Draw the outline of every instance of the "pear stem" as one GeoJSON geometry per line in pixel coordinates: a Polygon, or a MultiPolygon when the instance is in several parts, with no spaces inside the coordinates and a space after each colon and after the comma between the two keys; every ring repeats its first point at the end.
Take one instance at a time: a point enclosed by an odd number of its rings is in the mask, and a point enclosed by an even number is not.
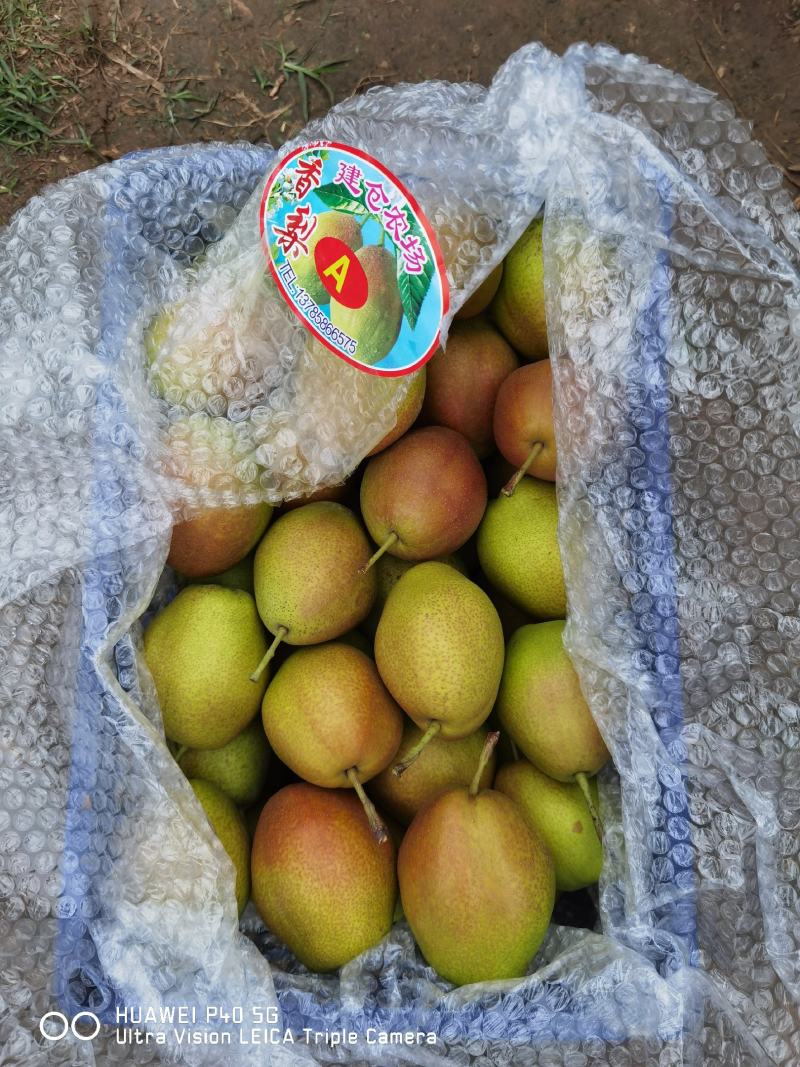
{"type": "Polygon", "coordinates": [[[493,731],[488,734],[480,756],[477,769],[469,789],[469,796],[476,797],[480,788],[480,781],[486,766],[500,737],[500,731],[493,731]]]}
{"type": "Polygon", "coordinates": [[[365,574],[399,539],[396,533],[393,530],[378,549],[364,566],[360,569],[360,573],[365,574]]]}
{"type": "Polygon", "coordinates": [[[180,761],[188,750],[188,745],[181,745],[176,752],[173,757],[176,763],[180,765],[180,761]]]}
{"type": "Polygon", "coordinates": [[[384,843],[388,838],[387,829],[372,802],[365,792],[362,785],[357,776],[355,768],[351,768],[346,771],[346,775],[352,787],[355,791],[364,809],[373,835],[378,844],[384,843]]]}
{"type": "Polygon", "coordinates": [[[279,625],[277,629],[272,643],[256,669],[250,676],[251,682],[257,682],[271,660],[273,658],[278,647],[289,631],[287,627],[279,625]]]}
{"type": "Polygon", "coordinates": [[[603,825],[590,790],[588,776],[583,771],[575,774],[575,780],[582,792],[588,808],[598,837],[601,842],[603,841],[603,825]]]}
{"type": "Polygon", "coordinates": [[[501,490],[502,494],[508,497],[512,495],[518,483],[526,473],[544,447],[543,441],[536,441],[533,445],[525,460],[507,483],[501,490]]]}
{"type": "Polygon", "coordinates": [[[441,729],[441,722],[434,720],[430,724],[426,731],[420,739],[411,749],[400,763],[396,764],[393,768],[393,773],[395,777],[401,777],[405,772],[415,761],[430,741],[438,734],[441,729]]]}

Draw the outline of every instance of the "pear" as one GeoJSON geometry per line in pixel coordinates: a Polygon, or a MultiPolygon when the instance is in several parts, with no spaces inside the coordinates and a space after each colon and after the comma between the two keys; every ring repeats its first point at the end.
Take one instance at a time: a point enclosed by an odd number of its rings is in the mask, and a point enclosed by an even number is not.
{"type": "Polygon", "coordinates": [[[316,215],[316,224],[310,238],[307,242],[308,253],[297,257],[292,264],[298,285],[302,287],[318,305],[328,304],[331,298],[320,280],[315,261],[315,250],[318,243],[323,237],[335,237],[342,241],[354,251],[362,246],[362,230],[356,217],[338,211],[330,210],[316,215]]]}
{"type": "Polygon", "coordinates": [[[450,566],[439,562],[422,562],[403,575],[389,594],[375,637],[375,661],[388,690],[424,734],[394,769],[394,774],[401,775],[436,734],[453,741],[465,737],[479,728],[492,710],[502,673],[504,650],[501,622],[489,598],[479,587],[450,566]]]}
{"type": "MultiPolygon", "coordinates": [[[[401,559],[395,556],[385,554],[378,559],[374,565],[377,580],[376,597],[372,610],[364,623],[364,628],[373,638],[386,601],[391,590],[408,570],[417,565],[417,561],[401,559]]],[[[463,562],[457,555],[450,554],[440,557],[438,561],[452,566],[461,573],[466,575],[467,571],[463,562]]]]}
{"type": "Polygon", "coordinates": [[[455,314],[454,319],[459,320],[469,319],[483,312],[491,303],[500,284],[503,272],[503,262],[494,268],[467,299],[455,314]]]}
{"type": "Polygon", "coordinates": [[[186,578],[201,578],[219,574],[238,563],[247,556],[261,538],[270,521],[272,509],[267,503],[248,506],[208,509],[174,526],[167,563],[186,578]]]}
{"type": "Polygon", "coordinates": [[[556,481],[556,449],[553,416],[552,366],[549,359],[521,367],[506,378],[499,389],[494,409],[493,430],[497,447],[506,460],[518,468],[503,490],[506,495],[511,495],[522,477],[527,474],[546,481],[556,481]]]}
{"type": "Polygon", "coordinates": [[[331,297],[330,304],[330,319],[333,325],[356,341],[355,360],[368,365],[379,363],[392,349],[400,333],[403,310],[397,280],[397,269],[395,257],[385,246],[369,245],[358,250],[355,255],[363,268],[367,280],[368,294],[365,304],[358,308],[349,308],[331,297]]]}
{"type": "Polygon", "coordinates": [[[234,866],[235,874],[235,894],[239,917],[246,907],[250,894],[250,866],[249,862],[250,840],[244,819],[232,801],[218,786],[204,780],[190,780],[190,784],[207,817],[211,826],[234,866]]]}
{"type": "Polygon", "coordinates": [[[417,418],[422,407],[426,391],[427,373],[425,365],[420,370],[409,376],[411,380],[404,398],[398,405],[395,424],[373,448],[368,454],[369,457],[383,451],[405,434],[417,418]]]}
{"type": "Polygon", "coordinates": [[[333,971],[380,941],[391,929],[397,893],[394,844],[390,838],[377,843],[360,802],[351,791],[323,789],[303,782],[285,787],[268,801],[260,816],[253,843],[251,864],[253,900],[266,925],[308,969],[317,972],[333,971]]]}
{"type": "Polygon", "coordinates": [[[528,477],[522,480],[511,497],[503,495],[489,503],[478,532],[477,545],[478,556],[483,572],[496,589],[529,614],[540,619],[563,618],[566,614],[566,592],[557,535],[558,513],[555,488],[552,484],[528,477]]]}
{"type": "Polygon", "coordinates": [[[564,620],[522,626],[513,636],[508,645],[504,670],[497,701],[497,712],[502,726],[511,736],[520,752],[543,773],[561,782],[577,781],[591,811],[596,812],[592,798],[588,795],[587,778],[601,769],[609,759],[608,751],[583,696],[577,675],[563,645],[564,620]]]}
{"type": "Polygon", "coordinates": [[[364,806],[376,836],[385,836],[385,828],[361,786],[385,768],[395,756],[402,736],[403,714],[385,687],[371,658],[352,646],[338,641],[296,650],[281,666],[267,689],[262,706],[263,728],[275,753],[288,767],[308,782],[324,788],[354,788],[364,806]]]}
{"type": "Polygon", "coordinates": [[[425,422],[446,426],[462,434],[469,441],[479,459],[488,456],[494,449],[492,417],[498,392],[502,384],[519,365],[514,352],[500,334],[482,317],[465,322],[453,324],[445,350],[438,350],[428,364],[428,380],[422,415],[425,422]]]}
{"type": "Polygon", "coordinates": [[[188,749],[177,755],[177,761],[186,776],[191,779],[202,779],[218,786],[235,804],[245,807],[254,804],[265,791],[270,761],[270,750],[261,724],[256,718],[252,723],[220,749],[204,750],[188,749]]]}
{"type": "Polygon", "coordinates": [[[428,427],[410,432],[385,451],[370,460],[364,472],[360,494],[362,514],[370,534],[380,547],[370,561],[370,566],[386,552],[404,559],[427,560],[449,553],[462,546],[479,525],[486,506],[486,483],[483,471],[471,447],[463,436],[445,427],[428,427]]]}
{"type": "Polygon", "coordinates": [[[550,921],[555,899],[555,879],[552,859],[542,841],[530,828],[515,803],[498,791],[479,787],[484,762],[497,735],[491,733],[470,787],[457,787],[440,795],[417,815],[405,835],[398,855],[398,874],[403,911],[426,961],[446,980],[457,985],[521,977],[540,946],[550,921]]]}
{"type": "Polygon", "coordinates": [[[267,645],[253,598],[245,592],[212,585],[196,585],[185,588],[151,621],[144,634],[144,657],[153,679],[161,708],[166,736],[181,745],[198,749],[215,749],[227,744],[249,724],[258,712],[266,686],[266,676],[255,684],[248,680],[249,667],[266,653],[267,645]]]}
{"type": "MultiPolygon", "coordinates": [[[[554,863],[557,889],[561,892],[570,892],[595,884],[601,874],[603,855],[602,845],[595,828],[593,818],[581,789],[577,783],[563,783],[550,778],[524,759],[500,767],[495,780],[495,788],[510,797],[517,805],[531,828],[538,833],[550,852],[554,863]]],[[[595,811],[598,805],[596,778],[591,778],[590,785],[595,811]]]]}
{"type": "MultiPolygon", "coordinates": [[[[480,728],[467,737],[457,740],[448,740],[435,736],[427,745],[424,753],[399,777],[394,774],[390,765],[370,781],[368,792],[379,807],[404,825],[408,825],[419,811],[444,791],[459,785],[468,786],[471,782],[488,734],[486,729],[480,728]]],[[[422,738],[423,731],[406,718],[402,739],[394,759],[401,761],[422,738]]],[[[492,784],[496,762],[494,752],[484,767],[479,788],[488,788],[492,784]]]]}
{"type": "Polygon", "coordinates": [[[516,351],[527,360],[535,361],[545,358],[549,355],[544,294],[544,276],[542,238],[542,218],[537,218],[528,227],[505,258],[502,280],[491,307],[491,313],[500,331],[516,351]]]}
{"type": "Polygon", "coordinates": [[[369,557],[369,543],[361,523],[349,509],[335,502],[316,502],[285,514],[276,521],[258,546],[254,564],[255,595],[259,613],[266,627],[275,636],[272,645],[261,661],[254,661],[253,681],[257,679],[281,641],[294,645],[315,644],[341,636],[364,619],[372,607],[376,590],[375,575],[366,569],[369,557]]]}

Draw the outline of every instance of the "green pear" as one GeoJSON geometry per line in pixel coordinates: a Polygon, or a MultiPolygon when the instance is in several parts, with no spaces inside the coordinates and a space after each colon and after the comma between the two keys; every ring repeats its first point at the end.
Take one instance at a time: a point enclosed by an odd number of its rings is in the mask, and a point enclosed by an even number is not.
{"type": "Polygon", "coordinates": [[[358,250],[354,255],[363,268],[368,283],[368,295],[365,303],[359,308],[349,308],[331,297],[330,304],[330,317],[332,324],[356,341],[355,360],[371,366],[379,362],[390,352],[400,333],[403,311],[397,280],[397,269],[395,257],[385,246],[369,245],[358,250]]]}
{"type": "Polygon", "coordinates": [[[314,255],[317,244],[324,237],[335,237],[342,241],[354,251],[362,246],[362,232],[358,221],[354,216],[331,210],[323,212],[316,216],[316,224],[310,238],[307,243],[308,254],[299,256],[291,263],[298,283],[307,292],[318,305],[328,304],[331,299],[321,281],[316,267],[314,255]]]}
{"type": "Polygon", "coordinates": [[[151,622],[144,633],[144,656],[156,687],[167,737],[192,749],[217,749],[228,743],[250,723],[258,712],[266,685],[266,676],[254,685],[248,678],[249,669],[266,653],[267,645],[253,598],[245,592],[212,585],[197,585],[184,588],[151,622]]]}
{"type": "Polygon", "coordinates": [[[270,760],[270,749],[260,721],[256,719],[222,748],[208,750],[188,749],[178,756],[178,764],[188,778],[208,781],[216,785],[238,805],[245,807],[255,803],[265,791],[270,760]]]}
{"type": "MultiPolygon", "coordinates": [[[[408,825],[419,811],[444,791],[459,785],[468,786],[471,782],[488,734],[486,729],[480,728],[467,737],[457,740],[448,740],[435,736],[427,745],[423,754],[399,777],[393,773],[391,764],[370,781],[368,791],[381,810],[385,811],[404,825],[408,825]]],[[[401,742],[395,756],[396,761],[402,761],[421,739],[424,732],[406,718],[401,742]]],[[[481,788],[491,787],[495,769],[495,756],[493,752],[485,767],[479,784],[481,788]]]]}
{"type": "Polygon", "coordinates": [[[424,735],[395,768],[394,774],[402,774],[433,736],[439,734],[446,739],[464,738],[480,727],[492,709],[502,672],[504,653],[502,627],[497,612],[485,592],[452,567],[440,562],[427,562],[415,566],[402,576],[389,594],[375,637],[375,662],[388,689],[424,735]]]}
{"type": "Polygon", "coordinates": [[[534,617],[543,619],[562,618],[566,615],[566,593],[557,533],[558,514],[555,487],[550,483],[526,477],[516,487],[512,496],[502,495],[489,503],[478,532],[477,547],[480,564],[487,578],[497,590],[534,617]]]}
{"type": "MultiPolygon", "coordinates": [[[[387,553],[378,558],[374,565],[374,569],[376,573],[376,598],[369,615],[364,623],[364,628],[373,638],[385,604],[389,594],[403,574],[419,563],[414,560],[405,560],[387,553]]],[[[467,574],[466,568],[462,560],[456,554],[449,554],[439,558],[438,562],[446,563],[465,575],[467,574]]]]}
{"type": "Polygon", "coordinates": [[[467,299],[453,317],[457,320],[470,319],[484,311],[491,303],[500,284],[503,272],[503,264],[501,261],[490,273],[467,299]]]}
{"type": "Polygon", "coordinates": [[[541,218],[537,218],[529,226],[506,256],[502,279],[491,307],[495,322],[506,339],[519,354],[531,361],[547,358],[549,354],[544,293],[544,277],[541,218]]]}
{"type": "MultiPolygon", "coordinates": [[[[561,782],[546,776],[525,759],[500,767],[495,780],[495,788],[510,797],[517,805],[528,823],[540,836],[549,850],[554,862],[557,890],[569,892],[594,884],[599,878],[602,866],[603,852],[586,799],[577,783],[561,782]]],[[[595,810],[598,806],[596,780],[592,778],[589,787],[593,789],[595,810]]]]}
{"type": "Polygon", "coordinates": [[[214,832],[233,863],[235,874],[235,891],[238,913],[241,917],[250,895],[250,841],[244,819],[232,801],[218,786],[203,780],[190,780],[190,784],[214,832]]]}
{"type": "Polygon", "coordinates": [[[380,941],[391,929],[397,893],[394,844],[390,837],[379,843],[373,835],[363,808],[351,790],[324,789],[303,782],[285,787],[266,803],[260,817],[253,842],[251,866],[253,900],[267,927],[313,972],[333,971],[380,941]]]}
{"type": "Polygon", "coordinates": [[[321,501],[304,505],[281,516],[271,527],[257,548],[254,563],[255,596],[260,616],[275,639],[263,660],[253,662],[253,679],[257,678],[281,641],[294,645],[312,645],[338,637],[359,624],[368,614],[374,601],[376,589],[375,575],[367,568],[370,552],[367,536],[357,517],[347,508],[335,502],[321,501]]]}
{"type": "Polygon", "coordinates": [[[522,626],[512,637],[507,648],[505,665],[497,701],[497,711],[502,727],[510,734],[518,748],[540,771],[561,782],[576,781],[580,784],[591,810],[594,805],[587,794],[586,779],[602,768],[609,759],[609,753],[582,694],[578,677],[563,645],[564,620],[522,626]]]}
{"type": "Polygon", "coordinates": [[[385,687],[371,658],[352,646],[336,641],[296,650],[281,666],[267,689],[262,706],[263,726],[270,744],[279,758],[293,771],[308,782],[326,788],[354,788],[364,806],[376,836],[385,835],[385,828],[361,786],[385,768],[394,758],[401,740],[403,725],[402,712],[385,687]]]}
{"type": "Polygon", "coordinates": [[[532,831],[515,803],[499,791],[479,788],[482,765],[497,735],[491,734],[470,787],[451,788],[421,810],[404,835],[398,858],[398,877],[404,914],[426,961],[445,979],[457,985],[522,977],[541,944],[550,921],[555,899],[555,878],[552,860],[540,837],[532,831]]]}

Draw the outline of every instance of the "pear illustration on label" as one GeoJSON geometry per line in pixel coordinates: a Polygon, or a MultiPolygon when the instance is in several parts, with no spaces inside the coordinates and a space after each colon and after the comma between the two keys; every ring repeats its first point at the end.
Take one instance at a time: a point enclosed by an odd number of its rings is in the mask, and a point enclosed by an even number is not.
{"type": "Polygon", "coordinates": [[[267,181],[259,212],[261,237],[272,276],[289,306],[314,336],[336,355],[370,373],[392,377],[415,371],[431,357],[438,346],[441,321],[449,306],[448,285],[440,249],[429,223],[406,188],[376,160],[357,149],[332,142],[317,142],[295,149],[280,162],[267,181]]]}

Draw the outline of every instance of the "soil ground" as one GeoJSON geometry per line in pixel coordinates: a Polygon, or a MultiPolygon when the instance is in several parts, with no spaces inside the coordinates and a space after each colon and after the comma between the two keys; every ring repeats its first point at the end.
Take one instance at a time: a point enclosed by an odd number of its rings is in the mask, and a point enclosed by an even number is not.
{"type": "Polygon", "coordinates": [[[376,84],[437,78],[487,83],[506,56],[533,39],[560,53],[573,41],[608,42],[623,51],[639,53],[730,98],[742,116],[752,119],[769,155],[783,170],[796,194],[800,194],[800,0],[482,0],[125,0],[0,0],[0,223],[46,183],[141,147],[202,140],[283,141],[301,128],[307,116],[322,113],[331,103],[376,84]]]}

